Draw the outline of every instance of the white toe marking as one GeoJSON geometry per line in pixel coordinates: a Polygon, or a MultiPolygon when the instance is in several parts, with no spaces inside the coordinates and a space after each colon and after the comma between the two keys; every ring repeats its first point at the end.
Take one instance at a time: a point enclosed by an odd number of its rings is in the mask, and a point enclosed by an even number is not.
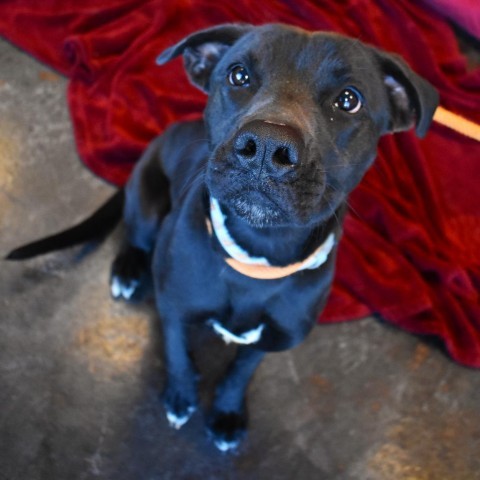
{"type": "Polygon", "coordinates": [[[139,284],[139,280],[131,280],[126,286],[118,276],[113,276],[111,283],[111,292],[113,297],[116,298],[122,297],[128,300],[132,297],[136,290],[139,284]]]}
{"type": "Polygon", "coordinates": [[[184,415],[180,417],[175,414],[172,412],[168,411],[166,412],[166,416],[170,426],[175,429],[178,430],[186,423],[187,423],[190,418],[194,412],[195,411],[195,407],[189,407],[186,415],[184,415]]]}
{"type": "Polygon", "coordinates": [[[122,291],[122,296],[127,300],[131,298],[135,291],[137,286],[138,286],[138,281],[131,281],[129,285],[127,286],[123,286],[122,291]]]}
{"type": "Polygon", "coordinates": [[[235,449],[238,446],[239,442],[237,441],[232,441],[228,442],[223,440],[215,440],[215,445],[220,451],[225,452],[235,449]]]}
{"type": "Polygon", "coordinates": [[[118,298],[122,293],[122,288],[119,280],[116,276],[112,278],[111,285],[111,291],[112,295],[114,298],[118,298]]]}
{"type": "Polygon", "coordinates": [[[188,416],[179,417],[175,415],[175,414],[171,412],[167,412],[166,414],[168,422],[170,426],[171,427],[177,430],[179,430],[188,420],[188,416]]]}

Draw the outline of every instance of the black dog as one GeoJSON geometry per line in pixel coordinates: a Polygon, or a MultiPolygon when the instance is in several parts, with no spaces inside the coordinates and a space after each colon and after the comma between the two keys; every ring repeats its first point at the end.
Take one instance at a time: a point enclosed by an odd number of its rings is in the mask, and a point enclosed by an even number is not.
{"type": "MultiPolygon", "coordinates": [[[[189,356],[186,335],[187,326],[201,322],[225,339],[239,344],[237,356],[217,390],[208,425],[217,447],[223,451],[236,447],[246,428],[245,390],[265,352],[289,349],[303,340],[314,324],[325,303],[333,278],[336,252],[347,197],[376,157],[377,142],[382,135],[416,126],[418,136],[426,134],[439,99],[433,87],[410,70],[399,58],[345,37],[328,33],[310,33],[297,28],[278,25],[253,26],[228,24],[195,33],[163,53],[157,61],[162,64],[182,54],[190,80],[209,95],[204,121],[175,124],[152,143],[134,170],[125,190],[124,218],[128,238],[112,267],[112,295],[128,299],[135,295],[150,269],[153,275],[156,302],[163,322],[167,376],[164,398],[168,420],[177,429],[188,420],[197,406],[196,375],[189,356]]],[[[91,233],[78,235],[101,224],[105,231],[115,222],[124,193],[120,193],[75,232],[64,233],[13,253],[11,257],[22,258],[86,239],[91,233]]]]}

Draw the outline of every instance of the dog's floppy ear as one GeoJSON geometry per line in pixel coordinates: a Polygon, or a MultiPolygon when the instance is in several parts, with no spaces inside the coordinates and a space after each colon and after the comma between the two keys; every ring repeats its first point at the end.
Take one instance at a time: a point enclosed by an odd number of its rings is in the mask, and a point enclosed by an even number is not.
{"type": "Polygon", "coordinates": [[[412,71],[408,65],[397,55],[376,51],[377,56],[383,76],[384,83],[388,95],[390,106],[390,124],[389,131],[393,132],[407,130],[415,125],[417,136],[424,137],[431,123],[435,111],[439,102],[439,95],[435,88],[427,81],[412,71]]]}
{"type": "Polygon", "coordinates": [[[187,37],[175,45],[164,51],[157,59],[157,64],[162,65],[183,53],[185,68],[192,83],[208,94],[210,75],[215,66],[226,51],[232,45],[241,37],[254,27],[247,24],[224,24],[200,31],[199,31],[187,37]]]}

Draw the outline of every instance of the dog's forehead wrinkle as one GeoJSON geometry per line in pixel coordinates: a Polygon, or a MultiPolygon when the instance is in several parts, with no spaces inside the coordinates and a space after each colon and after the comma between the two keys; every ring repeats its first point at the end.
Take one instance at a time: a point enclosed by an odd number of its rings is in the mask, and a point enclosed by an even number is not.
{"type": "Polygon", "coordinates": [[[268,70],[273,72],[291,69],[295,66],[296,62],[308,43],[309,34],[303,30],[288,26],[278,25],[266,25],[258,28],[240,40],[231,51],[234,54],[242,53],[250,57],[253,63],[260,69],[262,74],[266,74],[268,70]],[[266,71],[262,71],[265,67],[266,71]]]}
{"type": "Polygon", "coordinates": [[[325,33],[312,35],[312,42],[313,48],[318,52],[317,73],[317,83],[319,87],[328,90],[332,88],[344,86],[361,82],[365,72],[374,71],[371,61],[371,56],[368,50],[362,44],[355,40],[335,34],[325,33]]]}
{"type": "Polygon", "coordinates": [[[308,34],[308,32],[276,25],[261,27],[256,31],[252,32],[241,39],[227,52],[222,63],[230,65],[235,62],[244,63],[254,69],[263,80],[268,80],[272,89],[277,81],[286,84],[301,79],[303,83],[315,80],[315,75],[321,79],[327,78],[328,82],[340,81],[351,73],[352,62],[345,59],[353,57],[349,53],[357,48],[348,39],[332,34],[308,34]]]}
{"type": "Polygon", "coordinates": [[[274,91],[267,95],[260,95],[258,100],[252,102],[242,118],[243,123],[255,120],[260,120],[275,124],[284,124],[303,131],[306,133],[306,138],[311,138],[315,133],[314,111],[300,94],[287,95],[284,90],[274,91]]]}

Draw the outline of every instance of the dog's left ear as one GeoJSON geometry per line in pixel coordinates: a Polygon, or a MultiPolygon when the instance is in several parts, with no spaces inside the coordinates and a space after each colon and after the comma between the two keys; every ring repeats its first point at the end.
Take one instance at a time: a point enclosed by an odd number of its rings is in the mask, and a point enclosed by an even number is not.
{"type": "Polygon", "coordinates": [[[390,121],[389,132],[408,130],[415,125],[417,137],[424,137],[432,121],[434,113],[439,103],[439,95],[436,89],[427,81],[418,75],[397,55],[384,53],[377,50],[376,53],[382,73],[390,104],[390,121]]]}
{"type": "Polygon", "coordinates": [[[253,26],[246,24],[224,24],[197,32],[187,37],[175,45],[164,51],[157,59],[157,64],[162,65],[174,58],[183,54],[185,68],[192,83],[208,94],[210,76],[215,66],[224,54],[238,39],[251,30],[253,26]]]}

